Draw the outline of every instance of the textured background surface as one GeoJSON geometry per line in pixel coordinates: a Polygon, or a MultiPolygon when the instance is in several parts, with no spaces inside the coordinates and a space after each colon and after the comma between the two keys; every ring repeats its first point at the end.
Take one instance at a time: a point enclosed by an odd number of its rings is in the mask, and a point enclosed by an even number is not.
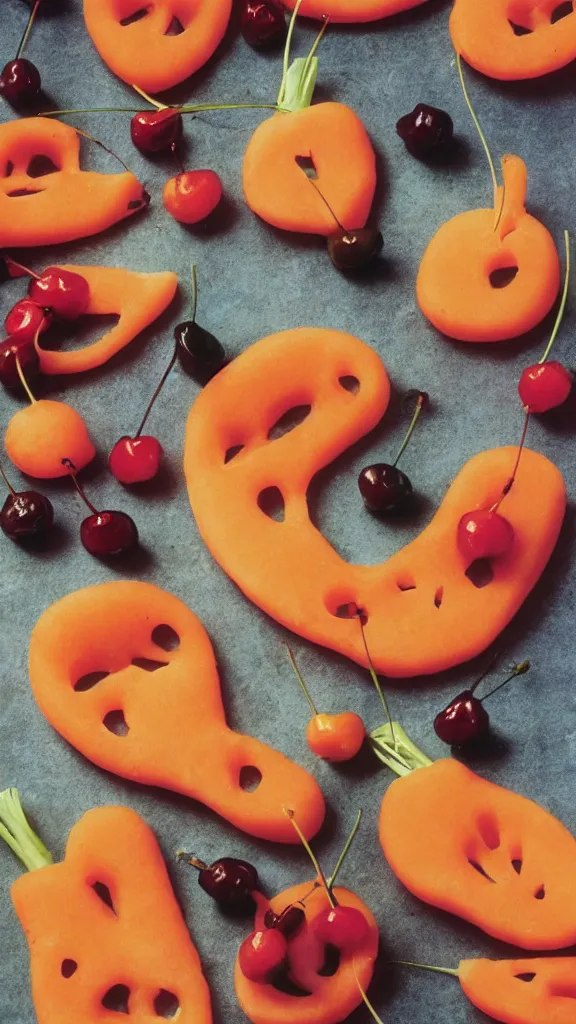
{"type": "MultiPolygon", "coordinates": [[[[236,355],[253,341],[276,330],[309,324],[349,330],[378,349],[399,393],[415,386],[428,390],[435,408],[420,430],[403,466],[425,499],[421,518],[407,525],[383,526],[362,510],[355,475],[367,459],[390,456],[403,433],[396,400],[380,428],[321,476],[314,487],[313,505],[319,526],[349,560],[376,563],[398,549],[422,527],[464,461],[481,449],[516,442],[522,424],[515,383],[524,364],[539,356],[549,323],[521,341],[492,348],[448,344],[424,322],[415,305],[413,289],[418,262],[432,233],[446,218],[489,201],[490,183],[485,160],[460,94],[447,28],[448,4],[430,0],[420,10],[367,29],[330,29],[323,43],[317,96],[343,99],[363,118],[378,151],[380,170],[378,212],[386,243],[382,270],[361,281],[345,280],[332,268],[320,242],[274,233],[243,207],[240,180],[242,154],[258,114],[224,113],[187,121],[189,166],[212,167],[222,175],[228,199],[220,217],[209,229],[190,233],[165,216],[159,197],[169,164],[146,162],[130,145],[127,114],[87,115],[73,120],[123,155],[154,196],[151,210],[101,237],[30,256],[35,268],[58,260],[115,265],[143,271],[174,269],[182,276],[182,304],[186,306],[190,262],[199,264],[201,291],[199,318],[236,355]],[[453,169],[429,169],[410,158],[394,131],[395,120],[421,99],[451,110],[465,154],[453,169]]],[[[74,403],[88,423],[102,457],[88,474],[91,498],[104,507],[122,507],[137,519],[146,553],[113,570],[91,559],[80,546],[77,528],[84,513],[67,482],[45,487],[58,509],[57,543],[41,556],[31,556],[4,540],[0,544],[1,583],[0,678],[0,786],[17,785],[32,818],[54,854],[60,858],[69,829],[88,807],[126,801],[150,821],[160,840],[212,986],[216,1021],[241,1022],[230,979],[234,955],[249,925],[226,922],[197,886],[195,875],[173,865],[174,850],[184,845],[209,861],[226,852],[254,860],[270,893],[311,876],[305,854],[250,841],[197,805],[115,780],[88,764],[59,738],[38,712],[28,686],[26,661],[29,632],[46,605],[80,586],[131,576],[156,582],[185,600],[202,619],[216,646],[230,722],[284,750],[316,773],[331,807],[317,849],[330,867],[360,806],[365,810],[364,828],[342,876],[370,905],[380,922],[385,955],[453,966],[463,957],[505,953],[474,929],[420,905],[401,890],[384,863],[376,838],[375,817],[388,776],[367,757],[341,770],[316,762],[303,741],[308,712],[279,643],[284,633],[247,602],[216,566],[200,541],[190,514],[181,469],[184,421],[197,387],[175,371],[149,425],[167,450],[162,487],[128,494],[105,471],[105,455],[119,435],[133,430],[167,360],[178,306],[105,369],[55,385],[50,394],[74,403]]],[[[502,742],[474,766],[487,777],[531,795],[576,828],[574,805],[576,774],[576,708],[573,696],[573,512],[570,506],[561,541],[541,582],[509,630],[505,662],[530,656],[534,671],[495,700],[492,710],[502,742]]],[[[469,75],[472,95],[496,155],[515,151],[528,161],[530,205],[560,240],[562,227],[574,225],[573,105],[576,82],[573,67],[543,82],[503,86],[469,75]]],[[[133,105],[129,90],[104,68],[85,33],[78,0],[63,0],[56,14],[39,19],[28,49],[58,107],[133,105]]],[[[418,1024],[447,1020],[457,1024],[481,1021],[452,979],[407,972],[393,977],[383,971],[375,980],[372,999],[387,1020],[418,1024]]],[[[280,57],[254,55],[232,29],[216,58],[178,98],[273,102],[279,85],[280,57]]],[[[19,867],[7,849],[0,851],[0,1020],[5,1024],[32,1024],[26,945],[8,896],[19,867]]],[[[318,705],[324,710],[357,709],[372,728],[382,717],[364,671],[297,640],[293,643],[318,705]]],[[[396,715],[432,756],[442,753],[431,727],[433,715],[478,669],[474,664],[422,685],[388,686],[396,715]]],[[[573,407],[552,421],[533,423],[530,442],[560,465],[574,497],[573,407]]],[[[26,11],[21,0],[1,0],[2,61],[16,50],[26,11]]],[[[558,344],[558,358],[573,359],[574,313],[569,313],[558,344]]],[[[92,146],[85,149],[85,165],[115,171],[117,166],[92,146]]],[[[22,281],[2,288],[1,316],[23,292],[22,281]]],[[[0,395],[0,426],[3,431],[19,403],[0,395]]],[[[297,32],[296,52],[307,53],[315,30],[307,24],[297,32]]]]}

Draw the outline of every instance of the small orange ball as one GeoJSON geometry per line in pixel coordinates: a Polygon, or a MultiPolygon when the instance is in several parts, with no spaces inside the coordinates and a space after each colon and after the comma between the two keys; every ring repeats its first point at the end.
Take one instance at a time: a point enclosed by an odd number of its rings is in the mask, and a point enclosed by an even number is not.
{"type": "Polygon", "coordinates": [[[24,474],[41,479],[51,479],[68,475],[68,469],[62,465],[62,459],[68,458],[80,472],[95,456],[95,449],[90,439],[83,419],[73,408],[64,403],[48,400],[38,400],[16,413],[9,422],[5,437],[6,452],[13,463],[24,474]]]}
{"type": "Polygon", "coordinates": [[[315,755],[329,761],[336,762],[348,761],[358,753],[363,743],[366,733],[364,723],[358,715],[352,712],[345,712],[337,715],[318,714],[309,722],[306,732],[307,743],[315,755]]]}
{"type": "Polygon", "coordinates": [[[208,170],[197,170],[181,173],[167,181],[163,193],[163,200],[166,211],[178,222],[191,225],[206,219],[216,208],[222,199],[223,189],[220,179],[214,171],[208,170]]]}

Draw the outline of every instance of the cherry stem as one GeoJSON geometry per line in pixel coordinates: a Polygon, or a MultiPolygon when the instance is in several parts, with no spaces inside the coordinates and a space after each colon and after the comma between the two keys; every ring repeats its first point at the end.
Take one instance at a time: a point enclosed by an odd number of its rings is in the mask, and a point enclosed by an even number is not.
{"type": "Polygon", "coordinates": [[[461,85],[465,101],[471,115],[486,154],[488,160],[494,193],[496,193],[498,185],[494,162],[485,136],[470,99],[464,76],[460,54],[456,52],[456,62],[461,85]]]}
{"type": "Polygon", "coordinates": [[[363,813],[363,809],[360,809],[353,827],[347,839],[344,847],[338,859],[335,867],[328,881],[328,886],[332,891],[343,864],[358,831],[361,821],[363,813]]]}
{"type": "Polygon", "coordinates": [[[94,515],[99,515],[98,511],[87,497],[83,489],[77,479],[77,473],[76,468],[70,459],[65,458],[61,460],[63,466],[65,466],[68,471],[76,490],[86,505],[94,515]]]}
{"type": "Polygon", "coordinates": [[[178,358],[178,345],[176,344],[174,351],[169,363],[164,372],[160,381],[153,394],[147,407],[141,422],[135,435],[135,439],[139,438],[143,430],[154,405],[168,378],[178,358]]]}
{"type": "Polygon", "coordinates": [[[31,277],[37,280],[41,279],[40,275],[39,275],[18,261],[14,260],[12,257],[6,256],[4,261],[8,264],[11,265],[31,277]]]}
{"type": "Polygon", "coordinates": [[[29,16],[27,24],[18,48],[15,60],[19,59],[27,44],[32,28],[41,0],[36,0],[29,16]]]}
{"type": "Polygon", "coordinates": [[[564,285],[562,297],[556,320],[552,332],[551,336],[543,356],[539,361],[540,364],[546,363],[559,331],[565,312],[568,296],[571,267],[571,254],[570,235],[567,229],[564,232],[566,265],[564,285]]]}
{"type": "Polygon", "coordinates": [[[197,272],[197,268],[196,264],[192,264],[193,301],[192,316],[192,321],[195,325],[196,320],[198,301],[198,291],[197,272]]]}
{"type": "MultiPolygon", "coordinates": [[[[241,103],[237,104],[203,104],[175,107],[173,109],[182,114],[206,112],[224,110],[246,109],[282,111],[281,107],[277,104],[260,104],[241,103]]],[[[43,112],[38,116],[47,117],[58,117],[67,115],[91,113],[103,113],[112,112],[136,114],[141,113],[149,113],[139,108],[76,108],[72,109],[54,110],[43,112]]]]}
{"type": "Polygon", "coordinates": [[[330,905],[334,910],[337,905],[326,878],[318,861],[303,833],[295,819],[294,811],[285,808],[285,813],[288,817],[311,861],[324,888],[325,888],[330,905]]]}
{"type": "Polygon", "coordinates": [[[527,660],[515,666],[510,675],[501,683],[481,699],[481,703],[491,697],[514,679],[527,673],[531,667],[531,662],[527,660]]]}
{"type": "Polygon", "coordinates": [[[37,400],[33,394],[24,375],[20,362],[18,354],[15,354],[15,362],[18,375],[21,383],[31,403],[31,404],[35,404],[37,400]]]}
{"type": "Polygon", "coordinates": [[[393,467],[395,468],[400,460],[410,441],[421,413],[427,401],[427,395],[423,392],[419,391],[418,395],[416,407],[409,427],[403,442],[394,462],[393,467]]]}
{"type": "Polygon", "coordinates": [[[290,62],[290,54],[292,41],[296,22],[302,2],[302,0],[297,1],[290,19],[283,57],[283,75],[278,100],[279,106],[284,99],[286,91],[286,83],[290,62]]]}
{"type": "Polygon", "coordinates": [[[531,412],[527,411],[526,414],[520,443],[515,463],[512,474],[504,487],[501,495],[497,502],[490,508],[490,512],[497,512],[504,499],[510,492],[515,482],[517,475],[523,450],[525,445],[528,428],[531,416],[531,412]]]}
{"type": "Polygon", "coordinates": [[[159,111],[165,109],[169,109],[167,105],[153,99],[151,96],[138,86],[133,83],[131,85],[132,89],[159,111]]]}
{"type": "Polygon", "coordinates": [[[352,966],[356,983],[360,994],[364,1003],[372,1016],[376,1024],[384,1024],[368,997],[361,984],[356,971],[356,967],[353,960],[352,966]]]}
{"type": "Polygon", "coordinates": [[[200,872],[202,871],[209,870],[209,866],[203,861],[180,849],[176,854],[177,861],[185,860],[185,863],[191,866],[200,872]]]}
{"type": "Polygon", "coordinates": [[[493,654],[486,668],[471,686],[469,692],[473,694],[481,683],[493,669],[500,655],[500,651],[497,649],[493,654]]]}
{"type": "Polygon", "coordinates": [[[292,650],[287,643],[286,647],[291,664],[297,679],[306,698],[310,706],[313,715],[318,716],[318,711],[310,695],[309,691],[299,670],[292,650]]]}
{"type": "Polygon", "coordinates": [[[130,169],[124,161],[112,150],[99,140],[78,128],[74,128],[74,131],[79,135],[95,144],[104,150],[109,155],[116,159],[124,168],[128,173],[132,173],[130,169]]]}
{"type": "Polygon", "coordinates": [[[454,969],[445,968],[404,961],[390,961],[388,962],[394,965],[407,966],[419,969],[447,975],[459,978],[459,971],[454,969]]]}
{"type": "Polygon", "coordinates": [[[307,179],[314,188],[330,212],[340,230],[347,236],[348,234],[346,230],[340,221],[326,198],[314,180],[307,175],[305,170],[301,168],[307,179]]]}
{"type": "Polygon", "coordinates": [[[310,68],[312,62],[328,27],[330,19],[328,15],[323,15],[323,24],[310,51],[306,60],[302,74],[302,79],[305,80],[310,68]]]}
{"type": "Polygon", "coordinates": [[[397,744],[394,725],[388,703],[377,676],[369,650],[361,610],[357,610],[357,615],[360,626],[363,643],[367,658],[370,676],[378,694],[382,704],[390,727],[391,735],[395,749],[397,748],[397,744]]]}
{"type": "Polygon", "coordinates": [[[11,494],[14,498],[17,495],[15,490],[9,481],[3,468],[0,463],[0,475],[11,494]]]}
{"type": "Polygon", "coordinates": [[[506,200],[506,181],[507,180],[503,179],[502,192],[501,200],[494,226],[494,232],[496,232],[501,222],[505,206],[506,200]]]}

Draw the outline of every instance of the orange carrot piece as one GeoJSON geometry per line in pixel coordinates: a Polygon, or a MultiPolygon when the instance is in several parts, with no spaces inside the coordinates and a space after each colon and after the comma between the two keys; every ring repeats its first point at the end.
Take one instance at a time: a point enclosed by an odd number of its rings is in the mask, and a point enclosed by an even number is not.
{"type": "Polygon", "coordinates": [[[462,989],[472,1003],[485,1014],[504,1024],[574,1024],[576,1008],[576,958],[560,957],[510,961],[470,960],[461,962],[458,973],[462,989]]]}
{"type": "Polygon", "coordinates": [[[87,315],[101,315],[118,314],[119,320],[101,339],[71,351],[61,351],[44,349],[37,345],[42,373],[49,375],[72,374],[100,367],[125,347],[166,309],[174,297],[178,286],[178,276],[173,272],[155,273],[138,273],[116,268],[68,265],[63,265],[63,269],[79,274],[87,280],[90,288],[90,297],[87,315]]]}
{"type": "MultiPolygon", "coordinates": [[[[576,840],[561,822],[531,800],[482,779],[456,760],[444,759],[412,771],[392,783],[383,799],[378,830],[384,854],[397,877],[418,898],[475,924],[491,936],[526,950],[556,950],[576,943],[576,893],[572,884],[576,867],[576,840]]],[[[548,1015],[538,1018],[538,1022],[550,1022],[548,1015]]]]}
{"type": "MultiPolygon", "coordinates": [[[[426,0],[303,0],[299,13],[304,17],[321,19],[327,16],[335,23],[362,23],[375,21],[413,8],[422,4],[426,0]]],[[[285,6],[290,10],[294,9],[297,0],[284,0],[285,6]]]]}
{"type": "Polygon", "coordinates": [[[502,80],[519,80],[539,77],[566,66],[576,59],[576,16],[569,14],[553,23],[552,16],[561,5],[559,0],[531,0],[527,2],[504,0],[456,0],[450,19],[450,30],[455,49],[472,67],[490,77],[502,80]]]}
{"type": "Polygon", "coordinates": [[[156,93],[173,87],[186,79],[202,67],[214,53],[224,36],[230,19],[233,0],[154,0],[153,4],[141,3],[142,17],[132,18],[137,12],[137,5],[131,0],[84,0],[84,17],[88,32],[102,59],[115,74],[129,84],[134,84],[149,92],[156,93]]]}
{"type": "Polygon", "coordinates": [[[468,568],[457,548],[457,526],[462,515],[473,508],[490,507],[500,496],[517,457],[517,447],[484,452],[468,462],[452,484],[430,525],[410,544],[379,566],[353,566],[341,558],[310,521],[306,494],[314,475],[377,425],[388,405],[390,385],[379,355],[356,338],[338,331],[303,328],[276,334],[253,345],[218,374],[199,395],[188,418],[184,465],[191,505],[200,533],[214,557],[250,600],[295,633],[368,665],[357,616],[341,618],[350,602],[367,613],[366,636],[377,670],[396,678],[438,672],[482,653],[510,621],[539,577],[555,545],[565,511],[565,488],[559,471],[541,455],[525,450],[516,481],[501,509],[514,527],[516,542],[509,555],[492,563],[493,578],[489,585],[476,587],[466,574],[468,568]],[[291,410],[310,406],[310,413],[292,431],[274,439],[273,427],[291,410]],[[264,511],[269,498],[284,506],[282,523],[264,511]]]}
{"type": "Polygon", "coordinates": [[[100,767],[143,784],[159,786],[201,801],[234,825],[255,836],[282,843],[298,842],[284,809],[292,808],[308,838],[321,827],[325,811],[323,796],[315,778],[280,753],[261,742],[231,730],[226,723],[213,649],[203,625],[181,601],[157,587],[140,582],[113,582],[78,590],[47,608],[32,632],[30,648],[30,677],[35,697],[46,718],[78,750],[100,767]],[[169,626],[178,646],[170,651],[154,640],[159,626],[169,626]],[[262,778],[254,792],[241,788],[244,768],[256,768],[262,778]],[[101,680],[94,686],[95,672],[101,680]]]}
{"type": "Polygon", "coordinates": [[[302,900],[307,921],[288,942],[288,966],[290,979],[299,987],[310,994],[306,997],[288,995],[270,984],[252,982],[245,977],[236,961],[234,976],[236,992],[241,1008],[253,1024],[292,1024],[296,1020],[301,1024],[335,1024],[346,1019],[362,1002],[359,985],[366,991],[371,981],[379,946],[378,926],[368,907],[353,893],[338,887],[334,891],[338,904],[358,909],[369,922],[369,931],[362,945],[352,952],[342,952],[339,968],[333,976],[328,977],[318,974],[325,962],[325,947],[314,934],[310,926],[314,919],[330,906],[325,888],[320,887],[311,892],[314,882],[307,882],[290,888],[269,901],[259,895],[255,926],[256,931],[263,928],[265,911],[270,909],[278,915],[287,907],[302,900]]]}
{"type": "Polygon", "coordinates": [[[174,895],[162,855],[152,831],[134,811],[121,807],[105,807],[90,811],[71,829],[64,862],[31,870],[12,885],[12,900],[30,946],[32,994],[39,1024],[111,1024],[119,1015],[112,1010],[114,994],[127,1000],[127,1010],[136,1024],[141,1024],[166,1015],[157,1010],[169,1004],[183,1024],[211,1024],[210,994],[198,957],[174,895]]]}
{"type": "Polygon", "coordinates": [[[145,207],[147,202],[143,188],[137,178],[129,172],[118,174],[104,174],[80,169],[80,138],[75,130],[61,122],[40,117],[30,117],[0,124],[0,247],[29,247],[67,242],[99,233],[145,207]],[[29,171],[33,158],[40,154],[50,159],[59,170],[38,176],[30,176],[29,171]],[[19,197],[13,194],[21,191],[29,193],[19,197]],[[5,174],[10,164],[13,168],[10,175],[5,174]]]}
{"type": "Polygon", "coordinates": [[[468,342],[498,342],[522,335],[542,321],[554,304],[560,288],[560,263],[554,240],[544,225],[526,212],[527,169],[520,157],[509,155],[502,159],[504,189],[497,187],[494,209],[479,209],[461,214],[444,224],[433,237],[424,254],[417,277],[416,292],[418,303],[423,313],[439,331],[456,340],[468,342]],[[511,271],[511,280],[504,286],[492,282],[491,275],[506,268],[511,271]]]}

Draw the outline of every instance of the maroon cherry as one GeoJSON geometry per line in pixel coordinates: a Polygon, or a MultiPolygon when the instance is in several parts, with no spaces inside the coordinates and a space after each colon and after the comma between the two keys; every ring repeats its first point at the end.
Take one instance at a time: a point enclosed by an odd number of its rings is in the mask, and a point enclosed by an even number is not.
{"type": "Polygon", "coordinates": [[[244,0],[241,15],[240,27],[243,36],[247,43],[257,49],[282,42],[286,36],[287,26],[283,7],[278,0],[244,0]]]}
{"type": "Polygon", "coordinates": [[[145,154],[153,154],[162,152],[176,146],[182,137],[183,127],[182,117],[178,109],[167,107],[150,111],[140,112],[134,115],[131,122],[131,137],[133,143],[139,151],[145,154]]]}
{"type": "Polygon", "coordinates": [[[276,928],[287,938],[293,937],[303,924],[306,919],[305,912],[302,907],[295,904],[286,907],[280,915],[276,915],[271,909],[267,910],[264,919],[265,928],[276,928]]]}
{"type": "Polygon", "coordinates": [[[200,887],[225,911],[237,914],[251,914],[254,910],[254,901],[252,895],[259,887],[259,880],[257,871],[249,862],[231,857],[220,858],[209,866],[198,858],[183,853],[178,855],[199,872],[198,879],[200,887]]]}
{"type": "Polygon", "coordinates": [[[463,691],[452,702],[435,717],[434,728],[437,735],[443,742],[451,746],[461,746],[473,740],[478,740],[487,734],[490,728],[490,718],[482,703],[505,686],[513,679],[528,672],[530,668],[530,662],[524,661],[516,666],[506,679],[482,698],[475,697],[475,691],[485,677],[487,672],[483,673],[470,689],[463,691]]]}
{"type": "Polygon", "coordinates": [[[79,274],[57,267],[49,267],[40,276],[34,275],[28,289],[30,297],[39,305],[50,310],[53,314],[63,320],[75,320],[86,312],[89,306],[90,298],[90,289],[87,280],[79,274]]]}
{"type": "Polygon", "coordinates": [[[129,553],[137,546],[139,537],[137,528],[133,520],[124,512],[113,510],[98,511],[89,500],[77,479],[76,470],[72,462],[68,459],[63,459],[62,463],[68,470],[77,492],[90,510],[92,514],[81,522],[80,533],[81,541],[86,550],[95,557],[102,558],[115,557],[129,553]]]}
{"type": "Polygon", "coordinates": [[[0,382],[6,389],[19,391],[23,387],[21,375],[18,371],[18,364],[27,381],[32,382],[40,377],[40,361],[34,343],[27,338],[21,338],[17,336],[8,338],[0,344],[0,382]]]}
{"type": "Polygon", "coordinates": [[[5,325],[7,332],[10,336],[19,340],[25,340],[34,341],[37,335],[48,328],[52,319],[52,315],[50,311],[40,306],[30,298],[24,298],[16,303],[6,316],[5,325]]]}
{"type": "Polygon", "coordinates": [[[397,133],[402,139],[411,155],[421,160],[445,156],[452,146],[454,134],[454,127],[452,119],[448,113],[442,110],[426,104],[418,103],[412,112],[404,116],[397,122],[396,129],[397,133]]]}
{"type": "Polygon", "coordinates": [[[409,508],[413,497],[413,489],[409,477],[396,467],[410,441],[421,413],[428,401],[427,392],[416,392],[416,407],[409,427],[394,464],[378,463],[362,468],[358,478],[358,486],[367,508],[372,512],[383,515],[404,512],[409,508]]]}
{"type": "Polygon", "coordinates": [[[6,536],[12,540],[24,544],[38,540],[43,539],[50,530],[53,523],[53,506],[47,497],[37,491],[28,491],[16,492],[8,480],[1,466],[0,473],[10,492],[0,512],[0,527],[6,536]]]}
{"type": "Polygon", "coordinates": [[[41,0],[35,0],[28,19],[26,27],[18,48],[15,59],[6,64],[0,75],[0,93],[15,109],[22,109],[28,107],[38,99],[41,89],[41,79],[39,71],[32,62],[22,57],[41,0]]]}

